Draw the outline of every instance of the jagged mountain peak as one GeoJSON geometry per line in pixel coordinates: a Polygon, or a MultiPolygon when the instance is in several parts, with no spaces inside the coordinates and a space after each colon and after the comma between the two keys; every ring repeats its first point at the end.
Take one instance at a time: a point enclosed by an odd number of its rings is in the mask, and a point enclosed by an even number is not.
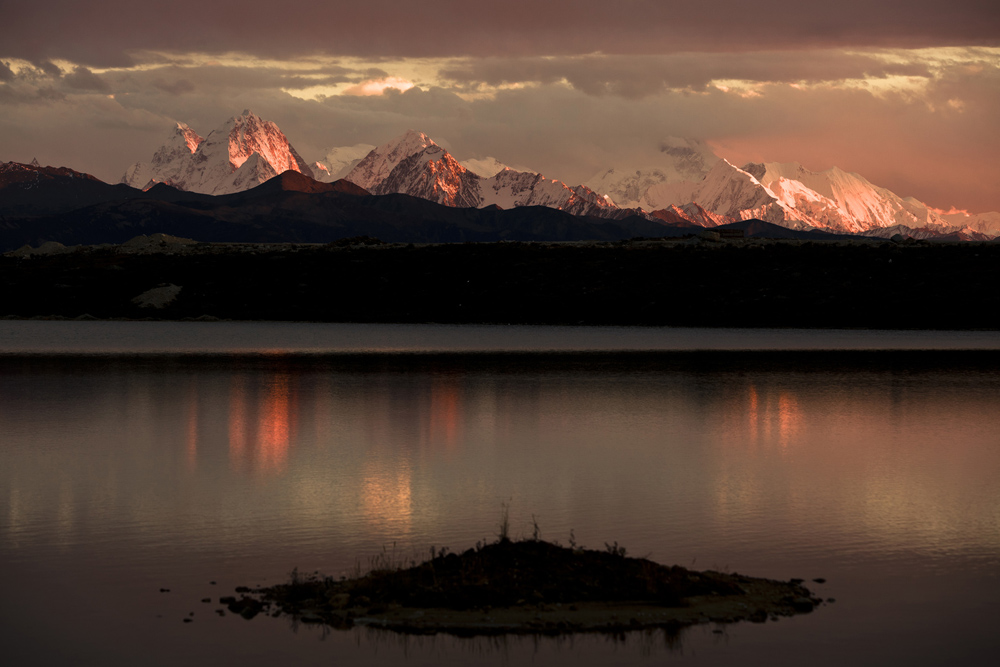
{"type": "Polygon", "coordinates": [[[311,169],[293,149],[285,136],[274,122],[262,119],[247,108],[242,115],[233,117],[210,134],[205,141],[207,149],[216,143],[227,144],[229,159],[234,169],[238,169],[254,152],[259,153],[277,173],[290,169],[298,171],[312,177],[311,169]]]}
{"type": "Polygon", "coordinates": [[[199,145],[205,140],[191,128],[187,124],[177,121],[174,133],[171,138],[172,140],[179,138],[188,149],[190,153],[194,153],[199,145]]]}
{"type": "Polygon", "coordinates": [[[406,132],[373,149],[373,151],[379,155],[393,157],[397,156],[401,159],[427,148],[439,146],[426,134],[409,128],[406,132]]]}
{"type": "Polygon", "coordinates": [[[443,152],[441,148],[423,132],[418,132],[411,129],[399,136],[371,150],[344,178],[367,190],[374,192],[377,185],[389,177],[390,173],[402,162],[414,154],[430,149],[436,149],[443,152]]]}
{"type": "Polygon", "coordinates": [[[420,132],[410,131],[372,151],[344,178],[376,194],[403,193],[458,207],[478,207],[497,206],[504,209],[526,206],[546,206],[579,215],[588,215],[612,218],[625,217],[637,212],[619,209],[607,198],[584,186],[571,187],[560,181],[546,178],[538,173],[505,168],[486,178],[460,163],[447,151],[420,132]]]}
{"type": "Polygon", "coordinates": [[[428,148],[441,148],[429,136],[424,133],[410,129],[403,134],[375,149],[383,154],[397,155],[405,157],[428,148]]]}
{"type": "Polygon", "coordinates": [[[150,163],[137,163],[129,167],[122,179],[123,183],[145,189],[161,182],[185,190],[207,194],[224,194],[252,187],[275,175],[291,169],[312,178],[314,173],[291,145],[275,123],[261,118],[246,108],[241,115],[232,117],[203,138],[183,122],[177,122],[168,141],[155,153],[150,163]],[[245,165],[256,153],[257,157],[244,169],[245,165]]]}

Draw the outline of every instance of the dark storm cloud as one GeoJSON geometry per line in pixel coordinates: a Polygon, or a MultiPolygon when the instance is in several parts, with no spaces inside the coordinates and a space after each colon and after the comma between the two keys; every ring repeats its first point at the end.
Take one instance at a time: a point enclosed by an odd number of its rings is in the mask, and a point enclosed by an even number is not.
{"type": "Polygon", "coordinates": [[[110,88],[106,81],[85,67],[81,66],[77,66],[71,73],[65,75],[64,80],[69,87],[78,90],[97,92],[109,92],[110,88]]]}
{"type": "Polygon", "coordinates": [[[51,86],[43,86],[37,90],[37,96],[40,100],[48,102],[55,101],[60,101],[65,99],[67,95],[51,86]]]}
{"type": "Polygon", "coordinates": [[[12,70],[7,63],[0,61],[0,82],[6,82],[14,80],[15,76],[14,72],[12,70]]]}
{"type": "Polygon", "coordinates": [[[36,66],[39,70],[46,75],[53,77],[58,77],[62,75],[62,70],[56,65],[50,61],[40,61],[36,66]]]}
{"type": "Polygon", "coordinates": [[[442,69],[439,76],[460,86],[474,88],[481,84],[492,86],[519,83],[552,83],[564,80],[579,90],[596,95],[613,94],[631,98],[657,94],[666,89],[702,89],[714,80],[725,79],[780,83],[817,82],[864,78],[883,78],[889,76],[929,76],[926,65],[888,63],[871,56],[830,51],[808,52],[764,52],[743,54],[738,59],[729,54],[682,54],[659,56],[603,56],[469,59],[466,63],[442,69]]]}
{"type": "Polygon", "coordinates": [[[153,86],[172,95],[181,95],[195,91],[195,85],[191,80],[184,78],[166,80],[159,78],[154,78],[151,82],[153,86]]]}
{"type": "Polygon", "coordinates": [[[334,0],[295,3],[278,14],[273,0],[180,0],[175,2],[137,3],[132,0],[110,0],[98,4],[67,0],[51,0],[45,3],[5,3],[0,30],[0,55],[38,61],[60,58],[91,66],[131,66],[131,52],[142,50],[213,53],[240,52],[273,57],[318,53],[367,56],[501,56],[592,53],[641,54],[830,47],[912,47],[949,45],[1000,44],[1000,16],[994,0],[843,0],[839,2],[804,2],[800,0],[718,0],[711,2],[652,0],[510,0],[490,4],[455,0],[368,0],[334,0]]]}
{"type": "Polygon", "coordinates": [[[335,65],[306,69],[222,65],[172,66],[130,71],[111,71],[105,75],[105,80],[112,82],[115,92],[140,93],[149,86],[174,96],[191,93],[196,90],[213,91],[216,95],[251,94],[261,94],[266,91],[299,90],[316,86],[330,86],[345,83],[357,83],[368,78],[366,70],[356,70],[335,65]]]}

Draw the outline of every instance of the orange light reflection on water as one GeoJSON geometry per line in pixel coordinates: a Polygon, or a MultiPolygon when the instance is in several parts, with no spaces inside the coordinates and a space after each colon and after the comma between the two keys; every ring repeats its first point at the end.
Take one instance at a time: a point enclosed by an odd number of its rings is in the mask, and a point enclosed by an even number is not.
{"type": "Polygon", "coordinates": [[[230,466],[235,470],[267,474],[275,474],[281,472],[287,464],[289,450],[294,437],[296,402],[291,387],[290,376],[286,373],[278,373],[267,379],[262,393],[255,392],[240,379],[234,381],[230,393],[228,424],[230,466]]]}
{"type": "Polygon", "coordinates": [[[787,449],[802,426],[803,414],[799,401],[793,393],[787,389],[770,390],[749,384],[745,398],[732,398],[733,405],[726,410],[728,417],[724,426],[728,441],[744,441],[755,447],[766,447],[776,444],[782,451],[787,449]]]}
{"type": "Polygon", "coordinates": [[[277,472],[284,468],[287,460],[291,436],[291,419],[289,383],[289,375],[283,374],[273,378],[269,387],[261,410],[258,432],[258,470],[270,472],[277,472]]]}
{"type": "Polygon", "coordinates": [[[457,446],[463,422],[462,416],[463,410],[459,384],[455,379],[437,379],[431,384],[430,401],[430,411],[427,437],[430,444],[434,445],[440,443],[446,448],[451,449],[457,446]]]}

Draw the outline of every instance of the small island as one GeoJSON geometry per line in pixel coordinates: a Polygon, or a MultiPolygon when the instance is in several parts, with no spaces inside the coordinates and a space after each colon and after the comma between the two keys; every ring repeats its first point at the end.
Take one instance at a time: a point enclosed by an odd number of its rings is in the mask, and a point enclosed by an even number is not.
{"type": "Polygon", "coordinates": [[[373,560],[370,572],[337,579],[316,574],[304,578],[294,571],[288,583],[253,589],[238,587],[239,596],[220,599],[231,611],[249,619],[261,613],[342,629],[361,625],[414,634],[445,633],[462,636],[541,633],[610,632],[654,628],[679,628],[702,623],[761,622],[811,611],[823,601],[802,585],[802,580],[779,581],[713,571],[697,571],[627,556],[625,548],[614,543],[601,550],[567,547],[538,539],[512,540],[504,536],[489,544],[480,543],[461,553],[432,549],[432,556],[423,562],[397,563],[393,554],[385,551],[373,560]]]}

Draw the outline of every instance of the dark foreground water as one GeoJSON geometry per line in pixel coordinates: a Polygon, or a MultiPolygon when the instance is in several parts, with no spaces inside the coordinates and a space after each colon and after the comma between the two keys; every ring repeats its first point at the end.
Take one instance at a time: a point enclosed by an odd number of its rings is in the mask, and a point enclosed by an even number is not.
{"type": "MultiPolygon", "coordinates": [[[[1000,365],[994,352],[779,352],[796,346],[796,332],[754,332],[772,352],[671,352],[637,344],[612,354],[327,354],[337,347],[308,325],[271,329],[269,343],[248,343],[254,354],[220,355],[210,328],[217,325],[122,326],[129,350],[108,323],[3,323],[0,363],[0,640],[3,665],[80,665],[654,664],[669,663],[775,665],[992,664],[998,648],[996,600],[1000,599],[1000,365]],[[778,578],[827,578],[813,590],[834,600],[808,615],[762,624],[699,626],[675,636],[660,632],[554,638],[458,639],[445,636],[409,638],[362,629],[330,632],[281,619],[217,616],[215,601],[238,585],[282,582],[292,568],[346,575],[384,548],[419,558],[433,545],[462,549],[493,535],[505,501],[516,533],[531,534],[533,514],[545,538],[600,548],[610,541],[659,561],[778,578]],[[71,350],[96,336],[100,342],[84,356],[23,354],[71,350]],[[307,351],[287,342],[303,336],[326,341],[307,351]],[[176,344],[183,339],[186,354],[143,354],[176,344]]],[[[423,352],[482,344],[484,334],[502,340],[504,328],[447,328],[457,342],[434,348],[435,330],[417,327],[406,340],[423,352]]],[[[952,335],[906,333],[909,348],[948,348],[952,335]]],[[[234,351],[260,333],[253,325],[228,325],[234,351]]],[[[397,333],[391,327],[352,328],[364,345],[397,333]]],[[[574,330],[538,329],[538,349],[575,335],[574,330]]],[[[619,330],[618,340],[655,335],[657,330],[619,330]]],[[[704,334],[674,331],[685,340],[704,340],[704,334]]]]}

